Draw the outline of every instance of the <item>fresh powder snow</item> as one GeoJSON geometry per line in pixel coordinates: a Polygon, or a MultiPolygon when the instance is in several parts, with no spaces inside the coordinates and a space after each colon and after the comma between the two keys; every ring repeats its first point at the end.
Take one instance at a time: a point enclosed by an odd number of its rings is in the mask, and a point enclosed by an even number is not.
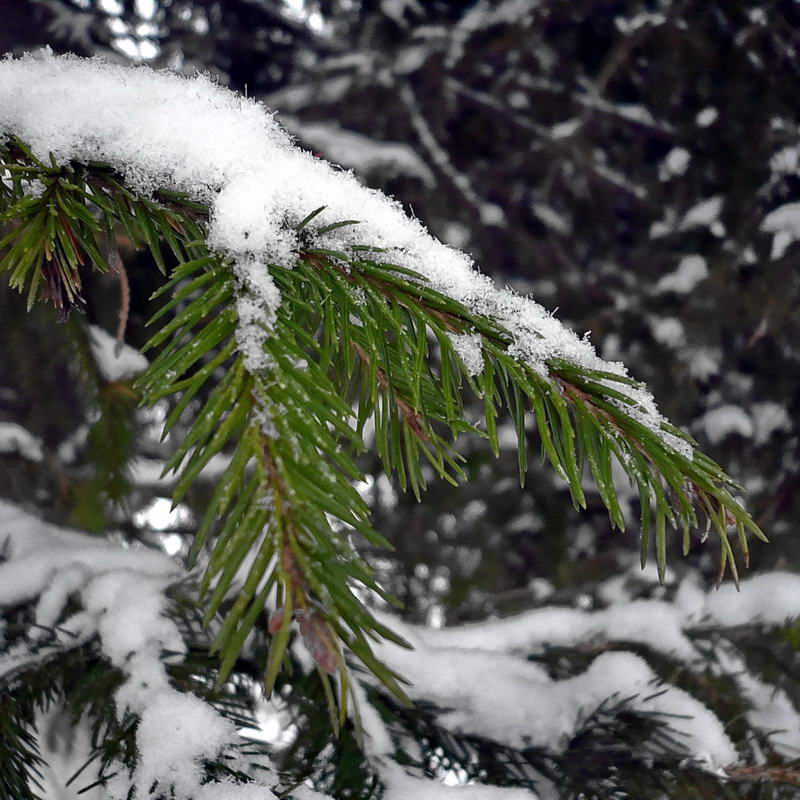
{"type": "MultiPolygon", "coordinates": [[[[552,680],[544,668],[524,658],[548,648],[615,641],[641,645],[703,670],[708,654],[697,648],[687,633],[757,624],[781,625],[800,616],[800,576],[774,571],[743,580],[739,589],[727,583],[717,590],[703,591],[694,575],[682,580],[673,602],[653,600],[621,601],[594,612],[552,605],[507,618],[436,630],[405,624],[385,613],[380,617],[415,646],[410,652],[388,642],[379,645],[379,654],[388,664],[411,680],[410,694],[413,699],[430,701],[450,710],[443,718],[449,726],[462,732],[485,736],[513,747],[531,744],[555,749],[577,729],[582,712],[616,693],[638,710],[686,715],[674,724],[692,757],[713,771],[737,760],[736,752],[718,717],[686,692],[659,682],[643,658],[628,652],[602,653],[585,672],[564,680],[552,680]]],[[[751,723],[770,735],[782,729],[786,721],[800,718],[788,698],[775,694],[772,704],[761,707],[751,723]]],[[[733,676],[749,694],[763,698],[766,688],[729,658],[716,665],[718,674],[733,676]]],[[[777,741],[792,747],[799,740],[795,735],[785,734],[777,741]]]]}
{"type": "MultiPolygon", "coordinates": [[[[296,147],[265,106],[217,86],[207,75],[190,79],[144,67],[131,68],[69,56],[56,56],[47,51],[0,61],[0,136],[19,136],[44,162],[53,157],[58,163],[102,161],[117,169],[133,189],[147,196],[160,187],[187,192],[212,209],[207,238],[210,248],[229,257],[237,285],[238,343],[248,369],[257,372],[271,366],[263,347],[281,298],[267,268],[272,262],[290,266],[297,261],[301,247],[295,226],[316,208],[326,207],[318,219],[323,225],[353,219],[364,223],[316,235],[316,245],[343,251],[355,245],[386,249],[385,258],[421,273],[435,289],[466,305],[472,312],[491,317],[505,327],[514,339],[509,352],[545,377],[549,359],[562,358],[581,367],[626,375],[623,364],[601,360],[586,337],[578,337],[533,300],[494,286],[490,278],[478,272],[468,256],[435,240],[417,219],[407,216],[398,202],[361,185],[355,177],[296,147]]],[[[663,419],[648,391],[632,387],[625,389],[636,405],[621,407],[663,438],[666,444],[691,458],[691,446],[661,429],[663,419]]]]}
{"type": "MultiPolygon", "coordinates": [[[[226,750],[239,740],[234,726],[205,701],[172,688],[165,668],[163,652],[170,652],[170,659],[180,658],[187,648],[176,623],[168,614],[165,590],[186,573],[176,562],[155,550],[125,547],[46,523],[5,501],[0,501],[0,537],[7,560],[0,564],[0,607],[10,607],[37,597],[36,625],[52,629],[63,613],[70,597],[79,597],[82,608],[57,625],[49,648],[38,645],[32,650],[24,641],[0,655],[0,676],[11,671],[24,661],[45,658],[60,648],[69,649],[97,635],[104,656],[126,676],[115,697],[116,713],[121,720],[127,710],[140,716],[136,739],[139,757],[133,776],[120,764],[115,778],[106,788],[106,797],[123,800],[134,787],[138,796],[147,796],[154,783],[171,788],[175,800],[205,797],[226,800],[249,800],[255,796],[267,800],[276,796],[263,784],[257,796],[251,787],[236,788],[233,784],[210,782],[201,790],[204,779],[203,760],[226,750]]],[[[32,638],[42,639],[41,629],[34,626],[32,638]]],[[[316,792],[307,797],[322,798],[316,792]]]]}

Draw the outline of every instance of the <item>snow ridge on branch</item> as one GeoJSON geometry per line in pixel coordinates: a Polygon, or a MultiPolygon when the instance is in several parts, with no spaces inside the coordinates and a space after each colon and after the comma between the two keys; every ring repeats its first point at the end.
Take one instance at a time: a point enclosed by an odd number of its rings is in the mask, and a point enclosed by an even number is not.
{"type": "MultiPolygon", "coordinates": [[[[738,761],[737,751],[718,717],[686,691],[660,682],[643,657],[626,651],[600,653],[584,672],[562,681],[553,680],[544,668],[524,658],[541,647],[574,644],[582,640],[636,642],[683,660],[691,643],[680,631],[712,626],[719,630],[742,625],[783,623],[800,616],[800,577],[786,573],[769,573],[743,582],[741,594],[732,600],[703,593],[690,578],[679,589],[674,603],[655,601],[615,604],[595,613],[551,606],[516,617],[441,630],[423,628],[391,621],[415,646],[414,652],[384,643],[378,653],[411,680],[410,695],[443,709],[438,721],[455,732],[481,736],[511,747],[540,747],[558,753],[580,726],[587,711],[613,698],[624,699],[629,709],[673,719],[689,758],[702,768],[719,774],[738,761]],[[671,637],[665,629],[663,643],[641,623],[670,619],[676,627],[671,637]]],[[[35,625],[29,630],[29,644],[20,644],[0,660],[0,679],[7,680],[36,661],[97,637],[104,657],[126,675],[116,694],[117,716],[132,712],[140,719],[136,736],[141,759],[132,775],[121,766],[107,787],[108,796],[123,798],[132,787],[143,797],[152,784],[173,788],[175,798],[243,800],[274,798],[275,775],[247,785],[204,780],[201,761],[232,748],[240,738],[232,724],[201,698],[175,690],[169,681],[164,664],[182,659],[187,651],[179,629],[165,613],[165,590],[186,577],[176,562],[154,550],[128,548],[46,523],[8,503],[0,503],[0,537],[7,560],[0,565],[0,608],[36,601],[35,625]],[[78,595],[81,609],[64,618],[68,597],[78,595]],[[48,629],[57,633],[44,649],[39,641],[48,629]]],[[[394,761],[395,743],[364,691],[374,683],[364,678],[352,687],[370,761],[384,783],[387,798],[480,798],[503,800],[536,796],[526,790],[491,787],[452,787],[414,776],[394,761]]],[[[752,725],[775,737],[776,746],[790,756],[800,744],[794,732],[800,718],[786,694],[772,689],[749,673],[733,648],[718,650],[714,670],[732,677],[755,706],[748,716],[752,725]]],[[[303,788],[305,800],[323,796],[303,788]]]]}
{"type": "MultiPolygon", "coordinates": [[[[16,136],[25,141],[42,162],[104,162],[119,170],[131,187],[147,196],[162,187],[184,192],[211,206],[208,245],[232,258],[245,308],[239,331],[239,344],[253,370],[264,368],[263,342],[280,298],[265,265],[275,263],[288,266],[296,262],[301,245],[293,229],[312,209],[324,205],[326,221],[358,220],[361,224],[332,230],[319,236],[318,245],[334,250],[352,245],[386,249],[389,258],[425,276],[433,288],[503,325],[513,334],[513,353],[546,376],[548,359],[563,359],[577,366],[626,376],[623,364],[601,360],[587,340],[568,330],[536,302],[507,290],[496,290],[489,278],[477,272],[468,256],[435,240],[418,220],[407,216],[400,205],[381,193],[361,186],[353,175],[339,170],[292,145],[291,139],[263,105],[219,87],[206,75],[190,79],[144,67],[133,69],[44,51],[0,62],[0,136],[16,136]],[[263,325],[253,322],[260,313],[263,325]],[[24,82],[26,93],[17,91],[24,82]]],[[[627,392],[636,404],[640,421],[689,459],[692,447],[661,428],[664,422],[649,392],[636,385],[627,392]]]]}

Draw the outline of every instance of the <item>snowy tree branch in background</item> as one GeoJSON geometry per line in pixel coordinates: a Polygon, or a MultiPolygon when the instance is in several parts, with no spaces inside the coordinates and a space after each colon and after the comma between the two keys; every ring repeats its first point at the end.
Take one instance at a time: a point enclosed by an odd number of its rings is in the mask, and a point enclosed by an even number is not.
{"type": "MultiPolygon", "coordinates": [[[[798,752],[800,718],[786,693],[750,675],[739,634],[749,626],[791,626],[800,614],[800,577],[783,572],[743,580],[740,593],[730,586],[705,594],[692,575],[683,580],[672,602],[619,598],[602,611],[587,612],[567,607],[548,606],[511,618],[438,631],[405,624],[384,614],[380,618],[414,644],[414,652],[385,642],[377,655],[412,681],[411,696],[424,712],[410,716],[374,678],[361,671],[351,686],[368,761],[389,800],[412,798],[510,800],[553,797],[590,767],[599,745],[611,759],[657,763],[666,776],[681,772],[661,788],[670,792],[727,777],[745,781],[798,782],[790,768],[740,764],[736,745],[717,713],[689,693],[712,681],[732,683],[750,705],[745,714],[748,728],[789,760],[798,752]],[[550,649],[582,645],[592,662],[576,674],[555,680],[542,661],[550,649]],[[408,772],[411,767],[435,773],[454,763],[480,786],[453,788],[408,772]],[[638,653],[609,651],[614,641],[640,648],[681,669],[667,682],[638,653]],[[494,751],[507,763],[508,775],[494,776],[501,783],[513,779],[516,789],[487,786],[480,765],[494,751]],[[428,753],[413,752],[420,734],[430,743],[428,753]],[[388,708],[399,718],[391,726],[383,719],[388,708]],[[586,752],[579,758],[575,750],[584,739],[586,752]]],[[[252,639],[237,668],[237,678],[214,692],[200,659],[208,641],[193,614],[197,602],[191,578],[171,558],[150,549],[128,547],[52,526],[7,503],[0,505],[0,530],[6,562],[0,565],[0,606],[13,609],[36,604],[30,624],[8,625],[9,645],[0,659],[0,748],[4,765],[0,786],[10,798],[30,797],[29,779],[49,788],[49,770],[36,739],[24,740],[25,728],[44,727],[43,707],[56,705],[62,690],[87,741],[71,760],[72,783],[88,790],[99,781],[105,798],[171,795],[178,798],[248,800],[281,797],[309,800],[323,796],[301,786],[290,789],[276,770],[275,754],[247,737],[257,724],[250,711],[254,684],[243,680],[242,666],[252,657],[252,639]],[[67,663],[72,666],[70,682],[61,688],[53,681],[67,663]]],[[[609,599],[620,591],[608,584],[609,599]]]]}
{"type": "MultiPolygon", "coordinates": [[[[227,798],[243,800],[257,796],[263,800],[275,797],[266,787],[279,783],[264,755],[260,759],[247,758],[245,743],[236,733],[236,725],[253,724],[233,684],[212,704],[208,685],[180,676],[179,663],[189,677],[193,668],[190,647],[202,647],[188,617],[176,610],[175,591],[187,577],[173,560],[151,549],[133,550],[45,523],[4,502],[0,506],[0,528],[7,561],[0,566],[0,604],[8,608],[35,600],[35,620],[27,637],[13,636],[14,644],[0,657],[0,685],[5,692],[12,686],[23,698],[21,710],[2,704],[0,731],[8,752],[4,753],[0,797],[30,797],[29,779],[43,789],[47,770],[34,745],[29,752],[18,746],[20,720],[32,727],[46,700],[56,701],[57,687],[48,681],[49,662],[73,661],[79,666],[72,712],[79,721],[85,709],[80,705],[91,697],[95,710],[84,723],[92,725],[94,745],[86,748],[85,762],[72,777],[76,781],[92,763],[99,781],[85,781],[84,789],[102,781],[109,796],[123,798],[133,791],[140,797],[151,795],[155,788],[181,798],[227,798]],[[259,795],[239,782],[258,777],[259,795]],[[65,614],[76,597],[79,609],[65,614]],[[208,780],[209,772],[220,780],[208,780]]],[[[294,797],[309,799],[322,796],[303,790],[294,797]]]]}

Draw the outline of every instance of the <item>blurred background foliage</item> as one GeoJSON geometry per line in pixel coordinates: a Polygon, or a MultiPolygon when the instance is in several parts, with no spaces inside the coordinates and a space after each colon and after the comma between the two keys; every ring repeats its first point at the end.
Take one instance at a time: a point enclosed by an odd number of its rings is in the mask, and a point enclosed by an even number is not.
{"type": "MultiPolygon", "coordinates": [[[[651,387],[665,415],[684,428],[746,489],[746,503],[773,543],[753,548],[752,568],[796,567],[800,477],[797,421],[800,406],[800,270],[800,110],[795,93],[800,65],[800,4],[792,0],[516,0],[469,2],[390,0],[0,0],[0,51],[18,54],[41,46],[181,72],[210,72],[220,83],[267,103],[302,145],[395,197],[444,241],[467,251],[498,282],[531,294],[580,333],[587,332],[603,357],[623,362],[651,387]]],[[[480,442],[463,442],[470,482],[458,489],[434,481],[421,504],[396,489],[372,462],[363,491],[374,507],[376,527],[396,545],[396,552],[366,552],[388,588],[404,600],[407,619],[438,626],[529,608],[547,599],[589,607],[602,599],[603,581],[627,571],[639,555],[635,531],[613,535],[598,495],[580,515],[550,469],[533,462],[526,489],[519,490],[513,431],[497,461],[480,442]]],[[[79,377],[75,359],[86,331],[71,318],[58,329],[48,308],[26,314],[23,300],[3,286],[0,291],[0,422],[16,422],[42,440],[43,464],[31,463],[12,449],[0,454],[1,494],[64,522],[184,550],[209,495],[197,488],[177,510],[169,510],[169,481],[158,476],[171,444],[157,439],[168,405],[144,414],[127,402],[125,385],[103,386],[79,377]]],[[[149,258],[117,239],[130,288],[127,343],[141,346],[159,276],[149,258]]],[[[114,333],[123,295],[118,275],[86,272],[84,298],[88,320],[114,333]]],[[[680,559],[676,540],[670,554],[674,572],[693,567],[715,578],[717,550],[695,541],[689,559],[680,559]]],[[[629,574],[632,595],[669,592],[629,574]]],[[[620,471],[620,492],[632,521],[638,511],[620,471]]]]}

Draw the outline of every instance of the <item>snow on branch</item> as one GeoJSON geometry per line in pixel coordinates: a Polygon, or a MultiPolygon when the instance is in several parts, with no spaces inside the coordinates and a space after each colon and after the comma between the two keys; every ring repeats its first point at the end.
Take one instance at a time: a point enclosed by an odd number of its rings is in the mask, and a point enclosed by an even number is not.
{"type": "Polygon", "coordinates": [[[305,123],[290,115],[281,114],[280,118],[284,127],[313,149],[320,152],[329,160],[349,169],[358,169],[363,173],[416,178],[428,187],[435,187],[436,181],[434,174],[422,158],[408,145],[401,142],[376,140],[337,125],[319,122],[305,123]]]}
{"type": "MultiPolygon", "coordinates": [[[[28,514],[12,504],[0,501],[0,541],[6,561],[0,562],[0,607],[6,608],[36,600],[35,618],[26,642],[16,644],[0,658],[0,681],[5,682],[35,662],[98,637],[103,656],[126,676],[115,695],[116,713],[120,721],[129,712],[139,717],[136,739],[139,758],[132,776],[121,763],[106,787],[108,798],[127,798],[133,788],[139,797],[149,796],[153,785],[172,791],[176,800],[216,800],[223,795],[228,800],[269,800],[276,797],[266,786],[238,785],[226,781],[206,783],[202,761],[231,750],[239,739],[234,725],[200,697],[176,690],[170,683],[164,661],[183,658],[187,648],[177,624],[167,614],[165,590],[186,575],[181,567],[162,553],[144,548],[124,548],[105,539],[59,528],[28,514]],[[80,599],[81,609],[60,622],[70,596],[80,599]],[[53,638],[43,648],[37,643],[49,635],[53,638]]],[[[308,798],[323,796],[309,791],[308,798]]]]}
{"type": "MultiPolygon", "coordinates": [[[[377,653],[411,680],[410,696],[442,707],[441,722],[455,731],[486,737],[512,747],[539,746],[557,753],[575,732],[587,712],[614,697],[626,700],[630,709],[672,718],[690,757],[712,771],[737,762],[737,753],[716,715],[683,690],[660,684],[643,658],[628,652],[601,653],[582,674],[558,682],[524,656],[542,646],[573,644],[591,638],[642,643],[671,655],[686,658],[692,645],[680,630],[710,624],[720,627],[783,622],[800,614],[800,578],[782,572],[746,580],[734,602],[716,603],[714,594],[698,596],[696,586],[679,592],[675,604],[650,601],[612,606],[605,611],[589,613],[571,609],[546,608],[509,619],[438,631],[392,622],[416,646],[413,652],[385,643],[377,653]],[[643,619],[664,634],[664,644],[643,627],[643,619]],[[673,619],[672,634],[664,622],[673,619]],[[629,612],[635,606],[637,623],[629,612]]],[[[35,625],[30,630],[30,645],[19,644],[0,661],[0,677],[24,666],[23,650],[32,651],[43,630],[56,631],[51,647],[66,649],[97,635],[104,656],[126,676],[115,697],[119,717],[129,710],[140,719],[136,737],[141,758],[132,776],[124,770],[107,786],[111,797],[123,797],[132,786],[142,793],[155,782],[174,787],[176,797],[211,798],[221,785],[203,783],[201,761],[233,747],[238,737],[233,725],[199,697],[176,691],[169,682],[163,661],[180,659],[187,649],[177,626],[165,613],[165,590],[185,575],[173,560],[153,550],[124,548],[110,542],[50,525],[5,502],[0,505],[0,532],[6,559],[0,566],[0,607],[36,601],[35,625]],[[61,622],[69,596],[78,596],[82,608],[61,622]]],[[[369,758],[380,774],[389,798],[409,796],[443,798],[460,791],[410,775],[394,761],[393,741],[358,683],[353,688],[369,758]]],[[[483,797],[501,800],[529,796],[525,791],[483,787],[483,797]]],[[[248,800],[254,787],[225,785],[225,798],[248,800]]],[[[739,679],[744,692],[765,694],[765,686],[746,674],[739,679]]],[[[743,672],[734,652],[720,660],[722,672],[743,672]]],[[[763,712],[752,721],[759,727],[774,728],[774,717],[763,712]]],[[[787,718],[792,716],[791,704],[786,697],[774,707],[787,718]]],[[[274,796],[263,786],[261,799],[274,796]]],[[[465,799],[478,791],[463,788],[465,799]]]]}
{"type": "MultiPolygon", "coordinates": [[[[800,616],[800,577],[779,571],[745,580],[738,595],[729,587],[705,594],[692,579],[684,580],[673,603],[651,600],[614,604],[602,611],[586,612],[570,608],[546,607],[511,618],[438,631],[390,621],[415,646],[412,652],[385,642],[376,653],[410,680],[409,696],[443,708],[438,721],[455,732],[487,738],[513,748],[539,747],[558,754],[581,726],[587,714],[610,701],[623,701],[627,709],[667,720],[695,764],[716,773],[739,759],[719,717],[685,691],[660,682],[644,658],[625,651],[601,653],[585,671],[563,680],[553,680],[544,668],[525,658],[549,646],[572,646],[588,641],[637,643],[684,662],[688,669],[703,668],[702,656],[686,633],[756,624],[781,624],[800,616]]],[[[167,677],[165,661],[180,660],[187,649],[177,625],[166,614],[165,590],[186,575],[173,560],[154,550],[127,548],[41,521],[9,503],[0,503],[0,539],[6,561],[0,563],[0,608],[36,602],[34,623],[25,642],[17,644],[0,659],[0,680],[6,681],[36,661],[97,637],[104,657],[126,676],[115,697],[117,716],[132,712],[140,719],[136,735],[140,757],[133,775],[122,769],[108,785],[108,797],[125,797],[132,786],[142,795],[153,783],[174,788],[175,798],[217,798],[222,790],[230,800],[274,797],[266,785],[221,783],[203,783],[202,760],[231,750],[239,739],[235,727],[201,698],[175,690],[167,677]],[[62,621],[69,597],[78,597],[81,608],[62,621]]],[[[385,724],[366,698],[365,681],[353,682],[354,712],[364,730],[366,751],[384,786],[386,798],[422,797],[433,800],[476,797],[509,800],[532,796],[527,790],[490,787],[450,787],[412,775],[394,760],[394,744],[385,724]]],[[[800,719],[787,694],[750,675],[734,649],[718,647],[713,668],[718,674],[731,676],[755,708],[747,716],[753,726],[772,736],[777,749],[791,755],[799,744],[792,731],[800,719]]],[[[307,790],[307,800],[322,796],[307,790]]]]}
{"type": "Polygon", "coordinates": [[[546,646],[575,646],[590,640],[631,642],[644,645],[657,652],[689,662],[695,661],[702,656],[685,632],[726,629],[749,625],[782,625],[800,616],[800,576],[787,572],[777,571],[754,576],[741,581],[739,588],[728,584],[704,592],[693,577],[686,578],[679,587],[674,602],[639,599],[613,603],[604,609],[588,611],[565,606],[549,606],[499,620],[443,629],[418,628],[410,631],[411,638],[432,646],[456,648],[473,648],[494,652],[535,652],[546,646]]]}
{"type": "MultiPolygon", "coordinates": [[[[162,188],[188,193],[211,208],[208,245],[232,259],[239,284],[240,346],[252,370],[264,368],[264,326],[271,327],[281,298],[265,265],[273,263],[291,266],[301,250],[297,226],[312,209],[324,206],[324,222],[359,221],[363,224],[319,233],[317,245],[334,250],[355,246],[386,249],[386,258],[423,275],[434,288],[478,314],[492,318],[512,334],[511,352],[546,377],[549,360],[562,359],[579,367],[626,376],[623,364],[603,361],[586,339],[574,335],[533,300],[494,287],[490,279],[476,271],[469,257],[435,240],[417,219],[407,217],[399,203],[374,190],[363,187],[351,173],[342,172],[296,147],[265,106],[221,88],[205,75],[190,79],[142,67],[135,69],[46,52],[0,61],[0,136],[19,136],[42,163],[103,162],[121,172],[129,186],[146,196],[162,188]]],[[[639,420],[689,459],[692,455],[687,443],[662,429],[663,420],[649,392],[633,385],[628,393],[635,404],[639,420]]]]}
{"type": "MultiPolygon", "coordinates": [[[[132,788],[138,797],[149,796],[154,784],[178,800],[265,800],[278,797],[270,789],[278,780],[271,774],[268,782],[240,783],[224,780],[206,782],[202,761],[226,753],[235,758],[235,745],[241,741],[233,724],[201,698],[172,688],[164,662],[183,658],[187,648],[176,623],[166,615],[165,590],[186,575],[173,560],[153,550],[124,548],[103,539],[50,525],[9,503],[0,502],[0,542],[4,542],[5,561],[0,563],[0,608],[37,600],[35,623],[29,630],[30,643],[19,644],[0,658],[0,683],[37,661],[98,637],[103,656],[126,675],[115,696],[116,713],[120,721],[129,711],[139,719],[135,738],[139,756],[132,775],[121,763],[105,787],[106,796],[115,800],[128,797],[132,788]],[[83,608],[60,622],[70,596],[78,597],[83,608]],[[37,644],[43,633],[55,636],[46,648],[37,644]]],[[[393,748],[378,715],[366,699],[365,691],[357,685],[354,690],[369,746],[369,754],[384,783],[386,799],[405,800],[410,797],[438,800],[479,797],[488,800],[521,800],[533,796],[526,790],[484,786],[453,788],[409,773],[393,760],[393,748]]],[[[295,800],[323,800],[323,795],[303,786],[292,790],[295,800]]]]}
{"type": "Polygon", "coordinates": [[[724,730],[723,724],[708,708],[681,689],[661,684],[644,659],[630,652],[604,653],[596,657],[585,672],[563,680],[553,680],[543,667],[515,656],[473,648],[430,647],[411,637],[416,649],[408,654],[389,645],[381,648],[381,656],[394,668],[403,671],[412,683],[409,692],[414,700],[431,702],[443,710],[438,720],[452,731],[483,737],[513,748],[538,747],[553,752],[562,751],[590,712],[610,700],[625,701],[629,709],[651,714],[678,715],[682,719],[671,721],[671,727],[682,734],[687,756],[714,770],[738,761],[736,749],[724,730]]]}
{"type": "Polygon", "coordinates": [[[411,680],[410,695],[415,701],[425,700],[445,710],[439,720],[454,731],[488,738],[511,747],[539,746],[557,752],[580,726],[586,713],[611,698],[624,699],[632,710],[681,717],[671,721],[690,757],[713,771],[737,762],[737,753],[720,720],[708,708],[681,689],[661,683],[643,657],[626,652],[601,653],[585,672],[563,680],[553,680],[542,666],[522,659],[552,647],[577,647],[589,643],[601,645],[611,642],[636,644],[681,662],[688,670],[710,668],[715,674],[731,676],[755,710],[747,713],[752,726],[772,737],[773,745],[790,758],[798,753],[800,716],[786,693],[752,676],[732,647],[717,647],[712,662],[687,634],[711,635],[746,625],[778,626],[800,617],[800,576],[784,572],[765,573],[743,581],[738,592],[732,585],[704,593],[692,575],[679,586],[674,602],[654,600],[624,601],[596,611],[550,606],[507,618],[443,629],[414,626],[386,616],[381,617],[415,646],[412,652],[385,642],[378,651],[383,660],[411,680]]]}
{"type": "Polygon", "coordinates": [[[41,442],[29,432],[16,423],[8,422],[0,422],[0,454],[16,454],[31,461],[40,462],[44,457],[41,442]]]}
{"type": "MultiPolygon", "coordinates": [[[[159,348],[151,362],[93,338],[94,353],[110,376],[144,370],[135,387],[146,404],[178,396],[164,429],[170,431],[184,412],[196,417],[165,467],[180,473],[172,497],[177,504],[214,459],[229,458],[194,539],[192,558],[210,544],[213,551],[200,587],[207,625],[220,610],[228,589],[248,557],[249,572],[211,647],[223,658],[218,683],[224,683],[271,591],[279,594],[264,682],[271,693],[295,622],[299,622],[333,707],[330,676],[338,676],[341,723],[352,678],[346,659],[356,656],[399,699],[405,699],[398,674],[374,658],[373,641],[405,642],[375,619],[353,591],[358,583],[389,601],[343,528],[380,547],[387,543],[370,525],[370,510],[353,486],[361,474],[353,455],[363,450],[362,430],[370,419],[376,425],[375,444],[386,470],[418,495],[425,487],[424,460],[451,483],[465,476],[453,445],[440,431],[482,433],[467,421],[463,403],[468,388],[484,401],[485,435],[498,453],[498,408],[507,408],[516,426],[521,481],[527,472],[526,413],[533,411],[542,448],[579,506],[586,506],[582,475],[590,470],[614,526],[626,527],[611,469],[616,458],[640,491],[643,561],[648,555],[651,517],[659,572],[665,573],[665,523],[682,530],[685,552],[700,512],[719,534],[722,566],[737,572],[727,532],[735,527],[746,560],[748,531],[764,536],[730,492],[737,484],[659,414],[652,396],[616,362],[607,362],[533,300],[494,286],[466,255],[441,244],[395,202],[295,146],[262,105],[222,89],[205,76],[189,79],[144,68],[132,69],[46,52],[0,61],[0,199],[7,201],[3,218],[17,222],[0,244],[13,287],[26,288],[33,303],[40,283],[62,311],[78,300],[84,254],[103,270],[102,239],[122,225],[137,245],[148,245],[159,268],[167,272],[160,246],[168,243],[178,263],[156,294],[169,297],[150,321],[162,323],[144,349],[159,348]],[[208,394],[201,411],[187,407],[204,386],[208,394]],[[348,391],[356,385],[356,412],[348,391]]],[[[55,563],[33,559],[39,580],[26,589],[56,608],[80,586],[87,619],[133,587],[124,575],[94,577],[92,562],[73,557],[71,571],[45,588],[55,563]]],[[[164,574],[146,580],[154,642],[163,644],[175,635],[161,615],[164,574]]],[[[630,659],[619,667],[638,688],[652,677],[644,665],[630,659]]],[[[152,646],[142,669],[162,676],[150,686],[164,686],[163,669],[152,646]]],[[[118,646],[108,656],[135,683],[134,666],[118,646]]],[[[116,641],[97,624],[102,642],[116,641]]],[[[713,758],[724,761],[722,744],[713,758]]]]}

